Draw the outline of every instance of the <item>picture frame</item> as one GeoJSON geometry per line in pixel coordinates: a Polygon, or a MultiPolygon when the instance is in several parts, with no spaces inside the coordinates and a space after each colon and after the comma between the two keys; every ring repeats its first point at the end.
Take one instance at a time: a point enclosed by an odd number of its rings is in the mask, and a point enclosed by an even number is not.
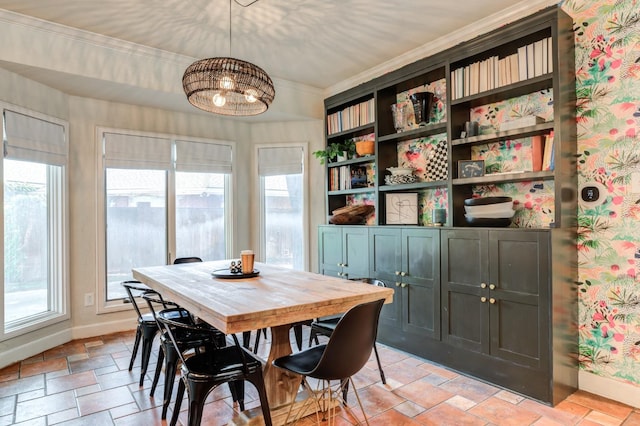
{"type": "Polygon", "coordinates": [[[485,172],[484,160],[459,160],[458,163],[458,178],[464,178],[479,177],[484,176],[485,172]]]}
{"type": "Polygon", "coordinates": [[[386,216],[386,224],[389,225],[418,225],[418,192],[414,193],[389,193],[385,194],[386,216]]]}

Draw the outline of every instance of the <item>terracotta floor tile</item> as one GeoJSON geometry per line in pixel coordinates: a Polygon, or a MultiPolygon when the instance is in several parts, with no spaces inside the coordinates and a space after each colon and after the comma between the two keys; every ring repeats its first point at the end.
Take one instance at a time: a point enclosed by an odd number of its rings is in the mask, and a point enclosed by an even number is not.
{"type": "Polygon", "coordinates": [[[85,387],[97,383],[97,380],[92,370],[84,372],[72,374],[52,379],[47,380],[47,392],[49,395],[73,389],[85,387]]]}
{"type": "Polygon", "coordinates": [[[60,345],[44,352],[44,359],[49,359],[63,357],[67,357],[73,355],[86,354],[86,349],[83,343],[81,343],[74,341],[63,345],[60,345]]]}
{"type": "Polygon", "coordinates": [[[5,416],[11,414],[13,414],[15,405],[16,403],[16,397],[14,396],[7,396],[9,397],[0,398],[0,417],[5,416]]]}
{"type": "Polygon", "coordinates": [[[459,374],[455,372],[431,363],[424,363],[419,365],[419,368],[424,369],[432,374],[436,375],[449,380],[455,378],[459,376],[459,374]]]}
{"type": "Polygon", "coordinates": [[[393,409],[403,414],[408,417],[412,417],[412,418],[425,411],[425,408],[421,406],[410,401],[406,401],[396,406],[393,409]]]}
{"type": "MultiPolygon", "coordinates": [[[[131,371],[126,370],[120,370],[109,373],[96,376],[97,378],[97,382],[101,387],[104,390],[134,383],[138,383],[139,378],[138,374],[135,370],[131,371]]],[[[161,374],[160,379],[160,384],[164,380],[164,376],[165,375],[161,374]]]]}
{"type": "Polygon", "coordinates": [[[78,406],[81,415],[83,416],[134,402],[134,398],[125,386],[81,396],[77,398],[78,406]]]}
{"type": "Polygon", "coordinates": [[[15,379],[19,378],[20,364],[21,363],[16,363],[1,369],[0,370],[0,383],[11,380],[15,380],[15,379]]]}
{"type": "Polygon", "coordinates": [[[44,375],[38,375],[22,379],[18,379],[3,383],[0,387],[0,397],[4,397],[12,395],[16,395],[22,393],[29,392],[36,389],[44,389],[45,382],[44,381],[44,375]]]}
{"type": "Polygon", "coordinates": [[[594,410],[589,413],[585,418],[585,420],[591,421],[600,425],[605,426],[616,426],[621,425],[623,420],[619,418],[611,416],[607,414],[594,410]]]}
{"type": "Polygon", "coordinates": [[[64,392],[23,402],[19,402],[16,406],[15,421],[18,423],[66,410],[76,407],[76,400],[73,391],[64,392]]]}
{"type": "Polygon", "coordinates": [[[428,409],[450,398],[454,395],[448,391],[439,388],[421,380],[418,380],[393,391],[393,393],[428,409]]]}
{"type": "Polygon", "coordinates": [[[430,373],[424,369],[418,368],[410,362],[405,362],[408,360],[403,360],[403,361],[384,367],[385,374],[404,384],[406,384],[422,378],[428,375],[430,373]]]}
{"type": "Polygon", "coordinates": [[[67,422],[71,420],[79,418],[79,413],[77,407],[75,407],[70,409],[51,414],[47,416],[47,422],[50,426],[58,423],[67,422]]]}
{"type": "Polygon", "coordinates": [[[387,426],[391,425],[398,426],[420,426],[421,424],[413,419],[413,418],[393,409],[392,410],[388,410],[383,413],[372,418],[370,416],[369,421],[370,425],[383,426],[387,426]]]}
{"type": "Polygon", "coordinates": [[[115,365],[113,359],[108,355],[100,355],[102,356],[78,360],[69,362],[69,367],[70,371],[74,373],[91,370],[99,369],[104,367],[111,366],[115,365]]]}
{"type": "Polygon", "coordinates": [[[635,411],[621,424],[624,426],[635,426],[640,425],[640,413],[635,411]]]}
{"type": "Polygon", "coordinates": [[[45,396],[45,390],[45,388],[38,389],[27,392],[21,393],[18,396],[18,403],[27,401],[31,400],[45,396]]]}
{"type": "MultiPolygon", "coordinates": [[[[87,416],[81,417],[68,421],[64,422],[64,426],[112,426],[114,423],[108,411],[105,411],[93,414],[87,416]]],[[[152,425],[154,423],[147,423],[148,425],[152,425]]],[[[144,425],[141,422],[140,425],[144,425]]]]}
{"type": "MultiPolygon", "coordinates": [[[[391,408],[404,402],[404,399],[393,393],[389,392],[378,386],[370,386],[363,389],[359,389],[358,393],[362,402],[365,412],[372,417],[377,415],[391,408]]],[[[355,395],[350,392],[348,396],[348,402],[353,406],[357,406],[357,401],[355,395]]]]}
{"type": "Polygon", "coordinates": [[[20,377],[27,377],[43,373],[62,370],[67,370],[68,368],[67,362],[66,358],[54,358],[56,359],[45,360],[33,363],[22,364],[20,370],[20,377]]]}
{"type": "Polygon", "coordinates": [[[568,400],[564,400],[557,404],[554,408],[556,410],[573,414],[581,418],[585,416],[591,410],[583,405],[577,404],[568,400]]]}
{"type": "Polygon", "coordinates": [[[459,395],[455,395],[447,400],[446,403],[463,411],[466,411],[477,405],[477,403],[463,396],[459,395]]]}
{"type": "MultiPolygon", "coordinates": [[[[153,425],[168,425],[169,423],[164,423],[161,419],[161,406],[156,408],[142,411],[122,417],[116,418],[113,423],[118,426],[130,426],[153,425]]],[[[181,424],[185,426],[187,417],[185,412],[184,420],[181,424]]],[[[170,412],[168,415],[168,420],[170,420],[170,412]]],[[[206,425],[203,421],[202,426],[206,425]]]]}
{"type": "Polygon", "coordinates": [[[496,387],[465,376],[458,376],[440,385],[440,388],[447,390],[453,394],[461,395],[473,401],[478,402],[485,400],[499,392],[501,390],[496,387]]]}
{"type": "Polygon", "coordinates": [[[630,406],[599,396],[583,391],[578,391],[567,398],[568,401],[588,407],[593,410],[596,410],[600,412],[620,419],[624,419],[631,413],[632,409],[630,406]]]}
{"type": "Polygon", "coordinates": [[[507,426],[517,426],[530,425],[541,417],[539,414],[527,410],[521,407],[494,397],[490,397],[469,410],[470,413],[478,417],[498,425],[507,426]]]}
{"type": "Polygon", "coordinates": [[[523,399],[518,405],[518,406],[561,424],[565,424],[569,425],[576,424],[580,420],[582,416],[564,411],[553,409],[552,407],[527,399],[523,399]]]}
{"type": "Polygon", "coordinates": [[[416,417],[416,420],[420,422],[421,425],[436,426],[481,426],[486,424],[486,421],[460,409],[448,404],[441,404],[429,410],[428,410],[416,417]]]}

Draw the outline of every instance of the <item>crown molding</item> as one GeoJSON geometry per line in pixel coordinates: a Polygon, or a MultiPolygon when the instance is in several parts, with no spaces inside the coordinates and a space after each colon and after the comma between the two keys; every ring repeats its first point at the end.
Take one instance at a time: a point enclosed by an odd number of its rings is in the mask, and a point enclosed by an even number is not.
{"type": "Polygon", "coordinates": [[[195,58],[123,40],[75,28],[6,10],[0,8],[0,22],[25,27],[32,31],[37,31],[55,36],[62,37],[81,43],[111,50],[128,55],[132,55],[180,64],[190,63],[196,60],[195,58]]]}
{"type": "Polygon", "coordinates": [[[349,89],[424,58],[428,57],[505,25],[509,23],[528,16],[548,6],[559,4],[557,0],[523,0],[501,11],[451,33],[418,47],[355,76],[329,87],[325,91],[325,97],[329,97],[349,89]]]}

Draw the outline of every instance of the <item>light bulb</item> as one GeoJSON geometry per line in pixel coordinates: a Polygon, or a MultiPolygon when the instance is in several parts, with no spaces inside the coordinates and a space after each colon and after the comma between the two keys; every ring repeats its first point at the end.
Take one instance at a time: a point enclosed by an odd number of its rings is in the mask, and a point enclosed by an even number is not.
{"type": "Polygon", "coordinates": [[[232,78],[228,76],[223,76],[220,82],[221,88],[225,89],[230,90],[234,88],[234,82],[232,78]]]}
{"type": "Polygon", "coordinates": [[[224,106],[226,102],[226,97],[223,95],[219,93],[218,93],[213,96],[213,102],[215,106],[220,107],[224,106]]]}
{"type": "Polygon", "coordinates": [[[245,91],[245,95],[244,95],[247,102],[252,103],[256,102],[257,100],[257,92],[253,89],[247,89],[249,90],[245,91]]]}

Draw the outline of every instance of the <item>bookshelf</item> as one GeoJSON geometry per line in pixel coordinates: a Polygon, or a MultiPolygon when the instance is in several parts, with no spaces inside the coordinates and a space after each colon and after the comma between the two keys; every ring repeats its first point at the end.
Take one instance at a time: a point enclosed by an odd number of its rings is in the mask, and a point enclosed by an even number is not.
{"type": "MultiPolygon", "coordinates": [[[[376,207],[365,226],[320,225],[318,233],[321,273],[330,273],[335,266],[323,261],[323,254],[337,251],[325,243],[332,236],[345,247],[352,247],[347,235],[357,235],[358,265],[369,268],[368,277],[380,279],[395,290],[394,301],[381,318],[378,336],[382,342],[554,405],[577,388],[576,280],[577,276],[576,231],[577,198],[574,46],[571,18],[555,5],[491,32],[391,72],[324,100],[327,119],[357,104],[373,102],[374,122],[331,134],[327,126],[326,144],[374,132],[375,155],[327,165],[327,222],[333,210],[352,204],[369,204],[376,207]],[[470,226],[465,217],[464,199],[487,196],[512,196],[516,212],[509,227],[470,226]],[[435,93],[430,119],[419,126],[410,119],[399,129],[390,106],[410,101],[411,94],[424,91],[435,93]],[[373,179],[366,188],[334,187],[335,171],[364,166],[372,171],[373,179]],[[389,179],[389,168],[414,167],[415,180],[389,179]],[[483,173],[459,176],[459,162],[473,162],[483,173]],[[445,225],[434,227],[432,213],[446,211],[445,225]],[[408,217],[396,200],[403,200],[418,217],[408,217]]],[[[350,262],[341,258],[342,267],[350,262]]]]}

